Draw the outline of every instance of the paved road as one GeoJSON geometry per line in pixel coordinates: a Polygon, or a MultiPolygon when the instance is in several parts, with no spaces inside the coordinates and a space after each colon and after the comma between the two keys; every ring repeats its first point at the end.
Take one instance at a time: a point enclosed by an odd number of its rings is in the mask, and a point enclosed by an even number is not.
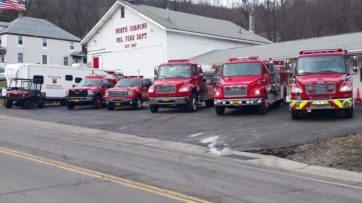
{"type": "Polygon", "coordinates": [[[311,116],[305,119],[295,121],[291,120],[287,107],[277,107],[272,109],[268,114],[263,116],[255,114],[253,110],[245,111],[230,110],[225,116],[220,117],[216,116],[213,108],[208,109],[204,108],[195,113],[188,113],[182,112],[176,109],[162,109],[160,113],[155,114],[151,114],[147,107],[139,111],[135,111],[127,109],[110,112],[104,109],[99,110],[83,108],[72,111],[68,111],[65,107],[50,107],[43,109],[34,109],[30,110],[16,109],[0,109],[0,114],[8,115],[67,124],[124,133],[146,137],[197,144],[203,144],[207,139],[215,139],[215,146],[219,148],[229,147],[238,150],[250,150],[271,148],[296,145],[315,141],[317,140],[346,135],[352,133],[362,132],[362,107],[357,107],[354,119],[346,119],[341,116],[330,113],[325,113],[311,116]]]}
{"type": "Polygon", "coordinates": [[[120,139],[125,135],[82,128],[15,118],[0,116],[0,202],[23,202],[41,201],[48,202],[160,202],[166,198],[160,194],[144,190],[145,185],[159,188],[185,195],[189,197],[215,202],[343,202],[362,202],[362,183],[345,181],[341,181],[270,168],[241,161],[222,157],[212,157],[203,153],[194,152],[188,149],[176,150],[172,143],[160,141],[158,146],[149,146],[150,142],[143,138],[133,138],[120,139]],[[94,178],[86,177],[97,172],[107,174],[139,183],[143,186],[135,191],[124,184],[116,185],[101,178],[94,178]],[[91,173],[85,170],[96,171],[91,173]],[[54,162],[63,164],[50,164],[54,162]]]}

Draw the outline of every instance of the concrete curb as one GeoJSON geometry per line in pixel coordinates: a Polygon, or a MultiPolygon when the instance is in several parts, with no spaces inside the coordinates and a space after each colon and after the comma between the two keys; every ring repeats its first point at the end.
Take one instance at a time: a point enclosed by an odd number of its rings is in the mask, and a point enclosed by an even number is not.
{"type": "Polygon", "coordinates": [[[362,173],[324,167],[311,165],[269,155],[264,155],[252,153],[229,150],[222,152],[216,154],[207,147],[197,145],[160,140],[152,138],[147,138],[131,135],[95,129],[81,127],[62,124],[40,121],[8,116],[0,115],[0,122],[6,123],[6,122],[19,124],[31,127],[34,126],[42,126],[41,129],[46,130],[55,130],[68,136],[77,135],[95,140],[100,140],[129,145],[134,145],[140,147],[146,147],[161,151],[168,153],[181,154],[187,156],[206,156],[212,159],[219,160],[221,159],[230,162],[246,163],[254,165],[259,165],[277,169],[281,169],[293,172],[339,180],[343,181],[362,182],[362,173]],[[237,155],[248,158],[247,160],[238,160],[226,157],[228,155],[237,155]],[[83,132],[82,134],[78,134],[77,132],[83,132]]]}

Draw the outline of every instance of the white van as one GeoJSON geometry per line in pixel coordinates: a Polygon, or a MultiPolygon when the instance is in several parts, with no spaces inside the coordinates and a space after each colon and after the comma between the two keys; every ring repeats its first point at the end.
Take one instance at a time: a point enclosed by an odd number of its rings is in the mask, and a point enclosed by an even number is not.
{"type": "Polygon", "coordinates": [[[101,70],[91,68],[79,67],[64,66],[50,65],[28,64],[8,64],[5,68],[5,75],[8,87],[12,87],[10,83],[13,78],[18,78],[31,79],[35,76],[40,76],[44,77],[44,83],[41,91],[46,94],[46,101],[58,101],[64,104],[67,91],[74,85],[78,83],[86,76],[90,74],[108,74],[101,70]]]}

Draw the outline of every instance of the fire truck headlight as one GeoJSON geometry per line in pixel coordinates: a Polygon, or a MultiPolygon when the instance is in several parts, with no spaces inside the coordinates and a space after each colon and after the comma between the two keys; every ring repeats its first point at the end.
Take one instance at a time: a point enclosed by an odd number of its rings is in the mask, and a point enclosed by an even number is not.
{"type": "Polygon", "coordinates": [[[109,91],[108,89],[105,93],[105,96],[108,97],[109,95],[109,91]]]}
{"type": "Polygon", "coordinates": [[[215,96],[218,97],[220,96],[220,91],[217,90],[215,93],[215,96]]]}
{"type": "Polygon", "coordinates": [[[88,95],[94,95],[94,91],[92,90],[88,90],[88,95]]]}
{"type": "Polygon", "coordinates": [[[133,96],[134,94],[134,90],[129,90],[127,93],[128,96],[133,96]]]}
{"type": "Polygon", "coordinates": [[[189,92],[189,87],[181,87],[179,90],[179,92],[189,92]]]}
{"type": "Polygon", "coordinates": [[[351,92],[352,90],[352,86],[350,85],[344,85],[340,88],[340,92],[351,92]]]}
{"type": "Polygon", "coordinates": [[[295,86],[291,88],[291,93],[296,94],[300,94],[304,91],[299,87],[295,87],[295,86]]]}
{"type": "Polygon", "coordinates": [[[153,87],[155,86],[150,86],[149,91],[148,89],[148,93],[154,93],[155,88],[153,87]]]}
{"type": "Polygon", "coordinates": [[[255,90],[254,91],[254,95],[258,96],[259,94],[260,96],[260,92],[261,93],[259,89],[255,90]]]}

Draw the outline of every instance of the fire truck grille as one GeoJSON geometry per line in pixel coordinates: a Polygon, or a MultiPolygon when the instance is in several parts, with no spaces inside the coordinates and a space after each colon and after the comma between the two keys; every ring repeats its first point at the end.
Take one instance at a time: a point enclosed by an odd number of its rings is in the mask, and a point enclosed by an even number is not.
{"type": "Polygon", "coordinates": [[[84,97],[88,96],[88,91],[86,90],[71,90],[70,89],[69,94],[68,96],[71,97],[84,97]]]}
{"type": "Polygon", "coordinates": [[[245,96],[247,95],[247,86],[230,86],[228,87],[224,87],[224,95],[227,97],[245,96]]]}
{"type": "Polygon", "coordinates": [[[325,83],[323,84],[307,84],[306,86],[306,90],[307,94],[312,95],[331,94],[335,94],[336,92],[336,84],[334,83],[325,83]]]}
{"type": "Polygon", "coordinates": [[[176,93],[176,86],[174,85],[168,85],[164,86],[156,86],[156,93],[167,94],[172,94],[176,93]]]}
{"type": "Polygon", "coordinates": [[[123,97],[127,96],[127,91],[110,91],[109,94],[110,97],[123,97]]]}

